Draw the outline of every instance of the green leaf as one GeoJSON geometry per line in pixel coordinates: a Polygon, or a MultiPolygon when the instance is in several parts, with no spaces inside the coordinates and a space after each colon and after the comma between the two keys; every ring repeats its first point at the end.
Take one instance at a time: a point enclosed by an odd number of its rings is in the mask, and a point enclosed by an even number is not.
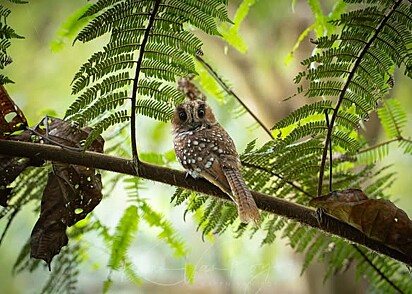
{"type": "Polygon", "coordinates": [[[167,220],[165,220],[163,215],[155,211],[145,202],[141,202],[140,207],[143,213],[142,217],[150,226],[159,228],[162,231],[158,234],[158,238],[165,241],[174,252],[175,256],[180,257],[187,255],[188,251],[184,242],[177,236],[177,232],[167,220]]]}
{"type": "Polygon", "coordinates": [[[241,36],[239,32],[240,27],[249,12],[251,7],[255,4],[256,0],[243,0],[236,12],[234,19],[234,23],[230,28],[225,24],[221,24],[220,30],[224,40],[241,53],[245,53],[247,49],[247,45],[241,36]]]}
{"type": "Polygon", "coordinates": [[[405,111],[397,100],[393,99],[384,99],[382,106],[378,110],[378,116],[381,122],[383,127],[386,134],[389,139],[401,137],[403,129],[406,125],[407,121],[407,115],[405,111]]]}
{"type": "Polygon", "coordinates": [[[51,50],[56,53],[62,50],[65,46],[67,42],[73,40],[75,36],[80,30],[90,19],[89,17],[84,18],[80,17],[93,5],[87,4],[77,10],[70,16],[66,20],[61,26],[57,33],[57,37],[52,40],[50,44],[51,50]]]}
{"type": "Polygon", "coordinates": [[[186,263],[185,266],[185,280],[191,285],[195,284],[194,283],[195,273],[195,265],[192,263],[186,263]]]}

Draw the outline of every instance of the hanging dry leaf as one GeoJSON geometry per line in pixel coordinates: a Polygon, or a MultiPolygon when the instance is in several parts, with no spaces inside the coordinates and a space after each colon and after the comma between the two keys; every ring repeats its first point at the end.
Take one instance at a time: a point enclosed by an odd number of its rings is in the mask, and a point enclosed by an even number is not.
{"type": "MultiPolygon", "coordinates": [[[[101,176],[92,168],[67,164],[52,163],[54,172],[49,174],[48,181],[42,197],[40,216],[33,229],[31,237],[31,257],[42,259],[47,263],[50,270],[50,264],[54,256],[60,252],[61,248],[69,243],[66,233],[66,229],[85,217],[98,205],[102,198],[102,187],[101,176]]],[[[81,151],[84,142],[92,130],[91,128],[79,128],[78,124],[51,117],[45,117],[33,130],[27,129],[27,122],[23,113],[11,99],[2,85],[0,85],[0,139],[4,139],[31,142],[45,144],[56,144],[64,148],[75,148],[81,151]],[[13,132],[25,130],[17,135],[13,132]]],[[[27,166],[32,165],[38,166],[44,163],[28,159],[0,155],[0,205],[6,206],[13,189],[8,187],[27,166]]],[[[91,145],[90,150],[103,153],[104,139],[100,135],[91,145]]]]}
{"type": "Polygon", "coordinates": [[[66,234],[65,213],[64,201],[61,200],[68,196],[67,194],[70,188],[57,176],[53,174],[49,174],[48,181],[45,190],[44,189],[41,205],[41,214],[33,229],[31,236],[31,257],[42,259],[47,263],[50,270],[50,264],[53,257],[60,252],[61,248],[69,242],[66,234]]]}
{"type": "MultiPolygon", "coordinates": [[[[67,240],[66,229],[85,217],[98,205],[102,198],[102,187],[101,176],[97,173],[95,169],[81,166],[57,163],[53,163],[53,173],[50,173],[47,185],[43,193],[40,217],[35,226],[32,232],[31,241],[31,257],[42,259],[47,263],[50,269],[50,264],[54,256],[60,252],[61,248],[67,244],[67,240]]],[[[91,130],[90,128],[85,128],[81,129],[76,125],[59,119],[51,118],[47,118],[47,124],[48,138],[55,142],[67,146],[80,148],[82,140],[86,139],[91,130]]],[[[103,152],[104,139],[101,136],[92,143],[93,151],[103,152]]],[[[39,126],[38,132],[43,131],[39,126]]]]}
{"type": "Polygon", "coordinates": [[[0,138],[3,138],[7,136],[16,131],[25,129],[27,125],[27,121],[23,113],[19,108],[13,101],[8,94],[3,85],[0,85],[0,138]]]}
{"type": "Polygon", "coordinates": [[[370,238],[380,242],[408,256],[412,256],[412,222],[404,211],[395,206],[391,201],[380,199],[369,199],[361,190],[355,189],[347,189],[340,191],[335,191],[323,196],[312,199],[309,203],[312,206],[323,209],[328,214],[356,228],[370,238]]]}

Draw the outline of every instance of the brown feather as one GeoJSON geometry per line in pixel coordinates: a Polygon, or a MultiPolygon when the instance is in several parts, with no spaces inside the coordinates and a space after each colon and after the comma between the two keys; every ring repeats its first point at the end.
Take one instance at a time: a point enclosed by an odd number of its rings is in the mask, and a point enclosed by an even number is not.
{"type": "Polygon", "coordinates": [[[223,170],[226,177],[231,188],[233,200],[237,203],[240,220],[245,223],[247,223],[250,221],[254,221],[257,226],[260,221],[260,214],[253,197],[248,188],[239,170],[240,169],[236,169],[224,168],[223,170]]]}

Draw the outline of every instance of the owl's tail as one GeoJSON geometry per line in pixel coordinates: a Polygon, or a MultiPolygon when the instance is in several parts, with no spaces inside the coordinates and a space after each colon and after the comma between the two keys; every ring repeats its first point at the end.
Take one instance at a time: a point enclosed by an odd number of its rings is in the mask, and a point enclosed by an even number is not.
{"type": "Polygon", "coordinates": [[[232,192],[232,196],[238,207],[238,211],[240,220],[244,223],[248,223],[252,220],[258,226],[260,222],[260,214],[253,197],[244,180],[239,169],[225,168],[223,170],[226,177],[230,186],[232,192]]]}

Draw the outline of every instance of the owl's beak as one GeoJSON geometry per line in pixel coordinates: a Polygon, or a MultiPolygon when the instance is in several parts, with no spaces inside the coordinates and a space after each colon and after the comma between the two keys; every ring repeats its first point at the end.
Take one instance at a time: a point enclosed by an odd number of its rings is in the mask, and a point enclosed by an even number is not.
{"type": "Polygon", "coordinates": [[[195,130],[196,129],[200,127],[201,127],[202,123],[197,121],[191,121],[190,123],[191,129],[195,130]]]}

